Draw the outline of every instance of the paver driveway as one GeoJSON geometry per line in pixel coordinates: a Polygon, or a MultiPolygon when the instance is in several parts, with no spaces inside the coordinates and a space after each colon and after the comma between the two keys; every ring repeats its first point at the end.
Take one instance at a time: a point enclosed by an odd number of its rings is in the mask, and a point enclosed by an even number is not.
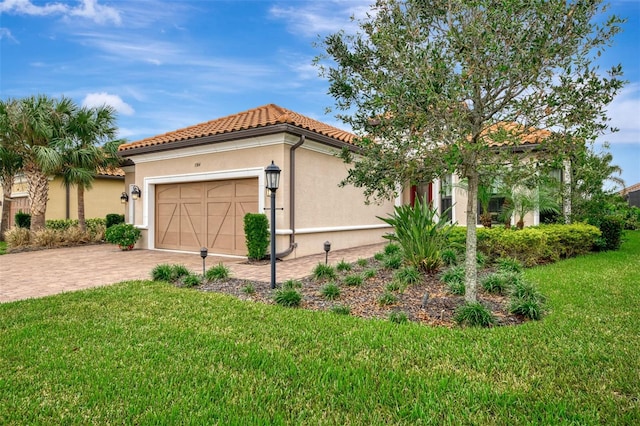
{"type": "MultiPolygon", "coordinates": [[[[166,251],[146,250],[120,251],[115,245],[100,244],[77,247],[63,248],[9,254],[0,256],[0,303],[60,293],[105,285],[127,280],[149,279],[151,270],[160,263],[182,264],[194,272],[202,272],[202,260],[198,254],[180,253],[166,251]]],[[[247,265],[244,259],[209,256],[206,260],[206,268],[224,262],[230,269],[233,277],[243,279],[268,283],[270,279],[270,265],[247,265]]],[[[324,262],[325,254],[321,254],[283,261],[277,263],[277,282],[308,276],[317,262],[324,262]]],[[[383,247],[379,244],[331,252],[328,258],[334,263],[343,259],[351,263],[359,258],[369,258],[383,247]]]]}

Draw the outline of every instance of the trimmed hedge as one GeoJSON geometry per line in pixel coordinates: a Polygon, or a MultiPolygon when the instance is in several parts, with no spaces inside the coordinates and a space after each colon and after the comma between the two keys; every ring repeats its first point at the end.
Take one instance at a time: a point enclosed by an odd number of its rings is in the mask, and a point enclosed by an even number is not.
{"type": "MultiPolygon", "coordinates": [[[[601,232],[596,226],[579,223],[570,225],[552,224],[525,228],[520,230],[500,228],[477,228],[477,249],[493,260],[502,257],[515,258],[527,266],[546,263],[587,253],[594,250],[598,241],[601,237],[601,232]]],[[[456,227],[449,235],[450,245],[464,248],[466,240],[466,227],[456,227]]]]}
{"type": "Polygon", "coordinates": [[[244,227],[246,242],[248,253],[248,259],[257,260],[263,259],[266,255],[270,241],[269,236],[269,223],[266,215],[262,214],[248,213],[244,216],[244,227]]]}

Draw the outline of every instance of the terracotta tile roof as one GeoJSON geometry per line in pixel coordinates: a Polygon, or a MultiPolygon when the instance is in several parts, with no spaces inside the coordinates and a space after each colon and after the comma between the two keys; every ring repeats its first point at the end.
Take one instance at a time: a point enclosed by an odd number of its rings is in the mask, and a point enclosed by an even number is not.
{"type": "Polygon", "coordinates": [[[98,172],[98,176],[121,177],[125,177],[125,172],[120,168],[110,168],[108,169],[99,169],[98,172]]]}
{"type": "Polygon", "coordinates": [[[640,191],[640,183],[636,183],[636,184],[629,186],[620,191],[620,194],[624,196],[625,195],[632,192],[640,191]]]}
{"type": "MultiPolygon", "coordinates": [[[[552,134],[551,131],[539,129],[532,127],[527,128],[520,124],[512,122],[508,123],[500,122],[492,125],[483,131],[483,135],[490,135],[490,134],[504,131],[512,136],[520,138],[522,144],[527,145],[536,144],[541,142],[552,134]]],[[[497,147],[508,145],[508,142],[494,142],[489,145],[497,147]]],[[[489,138],[491,136],[484,136],[489,138]]]]}
{"type": "Polygon", "coordinates": [[[353,134],[273,104],[269,104],[260,107],[177,130],[119,146],[119,151],[125,151],[137,148],[176,143],[182,141],[195,139],[208,136],[217,135],[238,131],[281,124],[288,124],[308,130],[347,143],[351,143],[355,136],[353,134]]]}

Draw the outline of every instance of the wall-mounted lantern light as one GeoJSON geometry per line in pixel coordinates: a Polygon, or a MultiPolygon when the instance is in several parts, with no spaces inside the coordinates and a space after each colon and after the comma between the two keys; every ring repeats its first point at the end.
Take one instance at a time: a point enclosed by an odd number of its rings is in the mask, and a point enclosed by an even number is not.
{"type": "Polygon", "coordinates": [[[276,270],[275,266],[276,260],[276,249],[275,238],[276,234],[275,219],[275,195],[279,185],[280,168],[272,162],[270,165],[265,168],[266,188],[270,190],[271,206],[271,236],[270,234],[271,242],[271,251],[270,255],[271,267],[271,281],[270,285],[271,289],[275,289],[276,285],[276,270]]]}
{"type": "Polygon", "coordinates": [[[136,185],[134,185],[131,190],[131,195],[133,200],[138,200],[140,197],[141,199],[141,192],[140,188],[136,185]]]}
{"type": "Polygon", "coordinates": [[[328,254],[331,249],[331,244],[329,241],[325,241],[324,243],[325,259],[325,265],[328,264],[328,254]]]}
{"type": "Polygon", "coordinates": [[[126,192],[122,192],[120,199],[121,203],[122,204],[126,204],[128,202],[129,198],[126,192]]]}

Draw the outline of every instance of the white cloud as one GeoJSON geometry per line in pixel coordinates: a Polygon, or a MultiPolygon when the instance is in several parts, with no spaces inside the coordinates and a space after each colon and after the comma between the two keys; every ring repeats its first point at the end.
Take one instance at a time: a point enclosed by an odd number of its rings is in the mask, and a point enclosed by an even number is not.
{"type": "Polygon", "coordinates": [[[618,132],[599,138],[599,140],[605,140],[611,143],[635,143],[640,144],[640,120],[638,120],[638,111],[640,111],[640,83],[632,83],[625,87],[609,106],[607,115],[611,118],[610,125],[619,129],[618,132]]]}
{"type": "Polygon", "coordinates": [[[125,102],[117,95],[109,94],[105,92],[99,93],[91,93],[87,94],[82,103],[82,106],[87,107],[97,107],[105,105],[108,105],[114,108],[115,110],[124,115],[134,115],[134,109],[130,105],[125,102]]]}
{"type": "Polygon", "coordinates": [[[117,25],[121,23],[120,13],[115,8],[98,4],[98,0],[80,0],[80,5],[76,7],[71,7],[65,4],[55,2],[47,3],[43,5],[34,4],[29,0],[4,0],[0,5],[0,13],[12,13],[22,15],[40,16],[57,15],[61,15],[64,17],[78,16],[89,19],[99,24],[105,24],[111,22],[117,25]]]}
{"type": "Polygon", "coordinates": [[[0,27],[0,40],[5,39],[5,38],[13,41],[16,43],[18,43],[17,39],[14,38],[11,32],[8,28],[0,27]]]}

